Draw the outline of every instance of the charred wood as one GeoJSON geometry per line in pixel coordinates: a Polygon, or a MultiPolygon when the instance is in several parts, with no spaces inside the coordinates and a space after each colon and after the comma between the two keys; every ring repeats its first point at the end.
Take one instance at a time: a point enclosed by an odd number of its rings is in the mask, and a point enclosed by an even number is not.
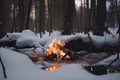
{"type": "Polygon", "coordinates": [[[64,47],[71,50],[75,52],[77,52],[82,50],[83,52],[83,50],[86,51],[91,52],[99,50],[93,45],[91,41],[89,42],[84,42],[81,38],[77,38],[77,39],[72,40],[66,43],[66,45],[64,47]]]}
{"type": "Polygon", "coordinates": [[[62,50],[66,53],[62,58],[62,60],[66,60],[65,59],[68,55],[70,58],[70,60],[74,60],[79,59],[79,55],[73,51],[64,47],[60,46],[59,46],[61,50],[62,50]]]}
{"type": "Polygon", "coordinates": [[[57,61],[57,54],[53,53],[52,54],[47,56],[46,59],[46,60],[57,61]]]}
{"type": "Polygon", "coordinates": [[[64,47],[67,49],[69,49],[75,52],[82,51],[86,51],[90,53],[96,52],[94,53],[104,52],[114,54],[114,52],[120,52],[120,46],[118,45],[115,46],[105,45],[99,48],[98,48],[93,44],[94,42],[93,43],[91,39],[89,42],[85,42],[81,39],[83,38],[79,38],[71,40],[69,42],[68,41],[64,47]]]}

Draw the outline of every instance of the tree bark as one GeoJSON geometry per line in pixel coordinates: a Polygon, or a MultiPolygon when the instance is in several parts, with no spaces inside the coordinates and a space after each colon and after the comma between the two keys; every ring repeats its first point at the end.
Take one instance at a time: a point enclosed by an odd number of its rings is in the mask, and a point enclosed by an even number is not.
{"type": "Polygon", "coordinates": [[[29,29],[29,23],[30,17],[30,13],[32,5],[32,0],[28,0],[28,3],[25,3],[29,5],[25,8],[28,8],[26,10],[26,14],[25,25],[26,29],[29,29]]]}
{"type": "Polygon", "coordinates": [[[104,34],[102,33],[106,30],[105,29],[106,15],[106,0],[97,0],[97,9],[96,22],[96,30],[94,32],[95,35],[103,36],[104,34]]]}
{"type": "Polygon", "coordinates": [[[73,14],[75,11],[74,12],[75,8],[74,10],[75,6],[75,1],[73,0],[67,0],[67,9],[65,15],[65,20],[63,28],[63,30],[62,34],[64,35],[68,35],[72,33],[73,27],[72,22],[73,18],[73,14]]]}
{"type": "Polygon", "coordinates": [[[18,24],[20,31],[24,30],[25,24],[24,26],[25,20],[23,19],[25,19],[24,6],[24,0],[20,0],[18,1],[19,3],[18,2],[19,6],[18,17],[19,24],[18,24]]]}
{"type": "Polygon", "coordinates": [[[91,29],[92,31],[95,26],[96,14],[96,0],[91,0],[91,29]]]}
{"type": "Polygon", "coordinates": [[[0,38],[2,38],[6,33],[4,27],[5,23],[4,25],[4,20],[3,15],[4,17],[3,12],[3,2],[4,1],[0,0],[0,38]]]}
{"type": "Polygon", "coordinates": [[[45,24],[45,0],[40,0],[39,6],[40,4],[39,9],[40,7],[39,12],[39,17],[40,21],[39,25],[40,29],[39,27],[40,37],[42,34],[41,35],[42,31],[44,33],[45,28],[44,30],[45,24]]]}

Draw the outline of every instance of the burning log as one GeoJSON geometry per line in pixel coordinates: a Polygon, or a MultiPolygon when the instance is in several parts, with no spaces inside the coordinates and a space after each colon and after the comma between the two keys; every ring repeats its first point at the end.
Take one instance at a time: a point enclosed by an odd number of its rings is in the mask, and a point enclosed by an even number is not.
{"type": "Polygon", "coordinates": [[[60,45],[60,49],[61,49],[66,53],[62,58],[62,60],[68,59],[73,60],[79,59],[79,55],[77,54],[73,51],[64,47],[61,47],[60,45]]]}
{"type": "Polygon", "coordinates": [[[52,54],[47,56],[46,59],[46,60],[57,61],[57,54],[53,53],[52,54]]]}
{"type": "Polygon", "coordinates": [[[65,45],[65,43],[60,41],[59,42],[54,39],[50,45],[49,46],[46,52],[46,53],[48,57],[45,59],[54,61],[61,60],[74,60],[79,58],[80,57],[76,54],[74,54],[76,53],[71,50],[64,47],[65,45]]]}
{"type": "Polygon", "coordinates": [[[62,53],[66,53],[61,57],[60,58],[60,54],[58,58],[57,53],[53,53],[46,58],[50,60],[55,60],[55,61],[59,58],[63,60],[75,60],[79,58],[79,55],[77,54],[73,51],[62,46],[58,44],[59,49],[62,51],[64,52],[62,53]]]}

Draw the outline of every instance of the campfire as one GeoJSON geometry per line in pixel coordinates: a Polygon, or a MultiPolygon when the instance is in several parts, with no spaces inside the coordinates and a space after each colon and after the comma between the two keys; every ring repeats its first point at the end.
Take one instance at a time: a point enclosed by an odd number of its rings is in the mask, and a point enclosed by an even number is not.
{"type": "Polygon", "coordinates": [[[63,60],[61,61],[66,60],[75,60],[79,58],[79,55],[78,55],[73,51],[69,49],[65,48],[65,42],[63,41],[58,41],[55,39],[53,39],[51,43],[49,45],[46,51],[45,52],[46,55],[45,56],[37,55],[28,55],[31,59],[35,61],[42,60],[47,60],[56,61],[60,61],[63,60]]]}
{"type": "Polygon", "coordinates": [[[48,57],[49,58],[53,60],[63,59],[64,55],[67,60],[68,59],[71,57],[69,55],[65,56],[66,54],[66,53],[64,49],[65,43],[64,41],[58,41],[55,39],[53,39],[51,43],[50,43],[46,52],[45,52],[48,57]]]}

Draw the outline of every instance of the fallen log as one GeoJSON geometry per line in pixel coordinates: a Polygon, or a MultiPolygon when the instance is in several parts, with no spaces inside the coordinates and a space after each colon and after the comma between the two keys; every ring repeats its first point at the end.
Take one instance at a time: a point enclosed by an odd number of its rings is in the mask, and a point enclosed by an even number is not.
{"type": "Polygon", "coordinates": [[[16,40],[12,40],[10,41],[1,41],[0,43],[0,47],[7,47],[5,46],[10,47],[16,47],[16,40]]]}
{"type": "Polygon", "coordinates": [[[78,38],[74,39],[72,41],[72,39],[66,43],[65,42],[66,45],[64,47],[71,50],[75,52],[81,51],[85,50],[83,51],[94,52],[98,52],[99,50],[93,45],[91,41],[85,42],[81,39],[83,38],[78,38]]]}
{"type": "Polygon", "coordinates": [[[71,50],[61,46],[59,46],[61,50],[64,50],[62,51],[66,53],[62,58],[62,60],[68,59],[66,57],[69,56],[70,58],[69,57],[70,60],[74,60],[79,59],[79,55],[75,52],[71,50]]]}

